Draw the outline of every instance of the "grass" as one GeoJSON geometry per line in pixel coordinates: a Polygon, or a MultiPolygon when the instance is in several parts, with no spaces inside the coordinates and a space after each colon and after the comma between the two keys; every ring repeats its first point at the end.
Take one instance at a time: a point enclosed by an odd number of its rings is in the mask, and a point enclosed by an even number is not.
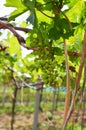
{"type": "Polygon", "coordinates": [[[67,130],[86,130],[86,127],[84,127],[82,128],[79,124],[75,124],[73,129],[71,122],[70,125],[69,123],[66,129],[67,130]]]}

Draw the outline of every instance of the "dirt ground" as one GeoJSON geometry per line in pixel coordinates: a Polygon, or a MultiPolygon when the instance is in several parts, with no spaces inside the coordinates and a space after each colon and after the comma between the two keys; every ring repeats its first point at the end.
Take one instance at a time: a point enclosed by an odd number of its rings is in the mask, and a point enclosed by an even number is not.
{"type": "MultiPolygon", "coordinates": [[[[54,111],[53,114],[50,112],[40,112],[39,117],[39,125],[38,123],[39,130],[57,130],[58,127],[58,129],[61,128],[62,124],[61,123],[63,120],[63,111],[54,111]]],[[[14,130],[32,130],[33,120],[33,113],[26,113],[22,114],[20,113],[16,113],[15,118],[14,126],[14,130]]],[[[0,130],[11,130],[11,115],[9,114],[1,114],[0,117],[0,130]]],[[[75,114],[74,112],[71,119],[71,121],[74,120],[74,121],[79,123],[80,124],[81,124],[82,120],[84,125],[85,124],[86,126],[86,112],[83,118],[83,120],[82,119],[82,117],[83,113],[81,112],[79,112],[79,115],[75,110],[75,114]]]]}
{"type": "MultiPolygon", "coordinates": [[[[52,130],[56,130],[52,128],[57,128],[59,124],[60,126],[61,124],[60,125],[61,119],[58,123],[58,120],[62,118],[60,112],[58,115],[55,111],[52,116],[51,112],[47,112],[43,113],[40,113],[39,116],[39,125],[38,123],[39,130],[46,130],[50,129],[51,126],[52,130]]],[[[33,121],[33,115],[32,113],[28,114],[30,113],[21,114],[17,113],[15,116],[14,129],[15,130],[30,130],[32,129],[33,121]]],[[[1,114],[0,117],[0,130],[11,130],[11,115],[9,114],[1,114]]]]}

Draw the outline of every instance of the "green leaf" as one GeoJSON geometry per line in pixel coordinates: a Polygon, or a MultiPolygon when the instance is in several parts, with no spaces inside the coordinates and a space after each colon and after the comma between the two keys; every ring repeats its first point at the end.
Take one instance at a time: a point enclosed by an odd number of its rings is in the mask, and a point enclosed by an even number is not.
{"type": "Polygon", "coordinates": [[[23,4],[27,7],[28,7],[29,10],[33,11],[35,6],[35,0],[30,1],[32,0],[22,0],[23,4]]]}
{"type": "Polygon", "coordinates": [[[60,31],[58,33],[59,28],[54,28],[54,27],[50,29],[49,32],[49,38],[52,40],[56,40],[60,38],[61,34],[59,33],[60,31]]]}
{"type": "Polygon", "coordinates": [[[43,11],[45,10],[50,11],[52,9],[52,5],[51,2],[45,3],[43,6],[42,2],[36,2],[36,4],[37,8],[43,11]]]}
{"type": "Polygon", "coordinates": [[[23,9],[17,9],[19,10],[15,10],[11,13],[9,18],[8,21],[14,20],[14,19],[27,11],[27,9],[21,10],[23,9]]]}
{"type": "MultiPolygon", "coordinates": [[[[36,12],[37,18],[39,22],[43,22],[50,23],[51,21],[51,19],[43,14],[39,11],[37,10],[36,12]]],[[[52,12],[50,11],[45,11],[42,13],[48,14],[46,15],[51,16],[52,14],[52,12]]]]}
{"type": "Polygon", "coordinates": [[[21,56],[21,49],[19,44],[17,40],[13,35],[12,37],[8,39],[9,47],[10,56],[11,55],[17,54],[20,58],[21,56]]]}
{"type": "Polygon", "coordinates": [[[70,31],[62,34],[62,36],[64,39],[68,39],[69,37],[74,35],[74,29],[70,31]]]}
{"type": "Polygon", "coordinates": [[[33,12],[32,12],[29,17],[28,17],[26,21],[32,23],[30,24],[34,25],[34,21],[35,17],[33,12]]]}
{"type": "Polygon", "coordinates": [[[60,56],[64,55],[63,54],[63,50],[61,48],[57,47],[52,47],[52,51],[54,51],[54,54],[60,56]]]}
{"type": "Polygon", "coordinates": [[[9,18],[8,21],[13,20],[14,19],[28,10],[26,6],[24,5],[23,4],[21,0],[13,1],[15,0],[6,0],[6,3],[4,5],[8,7],[14,7],[18,9],[16,9],[11,13],[9,18]]]}
{"type": "Polygon", "coordinates": [[[22,2],[21,0],[6,0],[6,3],[3,5],[10,7],[21,8],[25,8],[25,7],[22,2]]]}
{"type": "Polygon", "coordinates": [[[69,11],[67,11],[66,15],[67,15],[71,22],[80,22],[81,14],[83,10],[83,6],[84,2],[83,0],[74,0],[76,1],[73,0],[73,2],[71,1],[69,5],[69,11]]]}

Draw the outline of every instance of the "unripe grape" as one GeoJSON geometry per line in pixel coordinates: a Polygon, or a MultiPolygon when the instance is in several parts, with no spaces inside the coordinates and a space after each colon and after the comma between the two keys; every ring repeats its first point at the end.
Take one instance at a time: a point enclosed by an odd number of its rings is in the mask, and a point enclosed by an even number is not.
{"type": "Polygon", "coordinates": [[[37,34],[35,32],[33,35],[33,38],[37,38],[37,34]]]}

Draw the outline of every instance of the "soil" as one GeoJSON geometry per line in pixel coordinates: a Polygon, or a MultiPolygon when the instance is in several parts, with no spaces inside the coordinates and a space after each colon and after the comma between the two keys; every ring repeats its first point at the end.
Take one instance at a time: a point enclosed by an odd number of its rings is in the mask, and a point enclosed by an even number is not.
{"type": "MultiPolygon", "coordinates": [[[[38,126],[39,130],[57,130],[58,127],[58,130],[60,129],[62,125],[61,123],[63,120],[63,111],[54,111],[52,115],[52,113],[48,111],[49,112],[40,112],[39,117],[39,122],[38,126]]],[[[14,126],[14,130],[32,130],[33,120],[33,113],[16,113],[15,118],[14,126]]],[[[11,115],[9,114],[0,114],[0,130],[11,130],[11,115]]],[[[85,121],[86,123],[86,113],[84,113],[83,119],[82,121],[82,116],[83,114],[81,110],[78,115],[77,111],[75,111],[72,115],[71,121],[74,120],[74,122],[78,122],[80,125],[83,121],[83,124],[86,128],[85,123],[86,125],[85,121]]]]}
{"type": "MultiPolygon", "coordinates": [[[[57,120],[62,118],[60,112],[59,113],[55,112],[54,112],[52,116],[51,112],[44,112],[46,113],[41,112],[39,115],[39,125],[38,123],[39,130],[50,130],[51,127],[53,129],[51,130],[55,130],[58,126],[61,126],[61,123],[60,125],[61,119],[60,122],[59,123],[57,120]]],[[[33,113],[26,113],[24,114],[18,113],[15,115],[14,130],[32,130],[33,120],[33,113]]],[[[11,130],[11,115],[9,114],[1,114],[0,117],[0,130],[11,130]]]]}

